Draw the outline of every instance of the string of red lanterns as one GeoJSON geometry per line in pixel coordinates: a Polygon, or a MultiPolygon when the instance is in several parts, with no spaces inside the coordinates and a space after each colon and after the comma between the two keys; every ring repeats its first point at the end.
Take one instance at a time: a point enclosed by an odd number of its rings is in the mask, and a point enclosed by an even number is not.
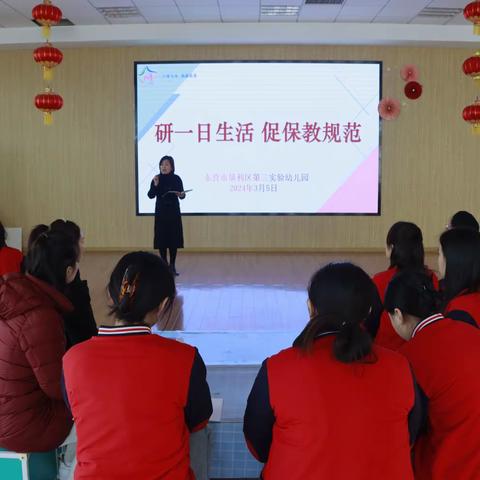
{"type": "MultiPolygon", "coordinates": [[[[475,103],[465,107],[462,114],[464,120],[472,124],[472,130],[474,134],[480,134],[480,101],[477,96],[475,103]]],[[[472,78],[477,85],[480,86],[480,51],[477,51],[474,55],[465,60],[462,66],[464,74],[472,78]]],[[[464,7],[464,15],[465,19],[473,23],[475,35],[480,35],[480,0],[475,0],[464,7]]]]}
{"type": "Polygon", "coordinates": [[[32,12],[32,18],[42,26],[42,35],[46,40],[46,44],[34,50],[33,57],[36,63],[42,66],[43,74],[43,79],[47,84],[44,93],[36,95],[34,103],[37,109],[41,110],[44,115],[44,125],[50,125],[53,121],[52,112],[61,109],[63,105],[63,99],[59,94],[53,93],[50,83],[53,78],[53,69],[61,63],[63,59],[63,54],[59,49],[52,46],[49,41],[51,33],[51,26],[56,25],[62,20],[62,11],[57,7],[52,4],[51,0],[43,0],[43,3],[33,7],[32,12]]]}

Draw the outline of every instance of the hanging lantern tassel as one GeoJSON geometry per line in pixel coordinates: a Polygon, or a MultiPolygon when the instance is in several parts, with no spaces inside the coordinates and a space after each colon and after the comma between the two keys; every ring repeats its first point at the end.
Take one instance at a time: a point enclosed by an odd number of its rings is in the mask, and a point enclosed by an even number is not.
{"type": "Polygon", "coordinates": [[[57,25],[61,21],[62,17],[62,11],[57,7],[51,4],[51,0],[44,0],[42,4],[36,5],[32,10],[32,17],[38,24],[42,26],[42,35],[47,41],[50,37],[51,31],[51,25],[57,25]]]}
{"type": "Polygon", "coordinates": [[[45,93],[39,94],[35,97],[35,104],[36,108],[42,111],[43,115],[44,125],[48,126],[52,124],[53,120],[52,111],[57,111],[61,109],[63,105],[63,98],[59,95],[52,92],[50,88],[45,89],[45,93]]]}
{"type": "Polygon", "coordinates": [[[475,103],[464,108],[463,113],[463,117],[465,121],[472,124],[472,132],[476,135],[480,135],[480,101],[478,97],[475,103]]]}
{"type": "Polygon", "coordinates": [[[48,82],[53,79],[53,68],[60,64],[63,59],[63,53],[58,49],[51,46],[47,41],[46,45],[40,47],[35,50],[33,55],[34,59],[38,64],[42,65],[43,73],[43,79],[48,82]]]}
{"type": "Polygon", "coordinates": [[[53,116],[51,112],[45,111],[43,114],[44,125],[49,126],[53,123],[53,116]]]}

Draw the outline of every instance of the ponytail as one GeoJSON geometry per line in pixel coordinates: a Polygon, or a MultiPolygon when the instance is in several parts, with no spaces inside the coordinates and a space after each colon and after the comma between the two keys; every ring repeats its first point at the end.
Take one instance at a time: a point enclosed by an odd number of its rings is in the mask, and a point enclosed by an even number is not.
{"type": "Polygon", "coordinates": [[[51,285],[59,291],[63,291],[66,285],[66,271],[68,267],[74,267],[78,260],[79,252],[78,245],[73,242],[71,237],[62,232],[47,230],[39,235],[32,244],[25,261],[25,268],[27,272],[33,276],[42,280],[51,285]]]}
{"type": "Polygon", "coordinates": [[[349,363],[365,360],[371,353],[373,340],[366,328],[365,323],[375,305],[377,292],[375,286],[368,275],[361,268],[349,263],[331,263],[316,272],[310,282],[308,293],[311,304],[316,313],[296,340],[293,345],[305,352],[310,352],[317,337],[328,332],[337,334],[333,344],[333,353],[338,362],[349,363]]]}

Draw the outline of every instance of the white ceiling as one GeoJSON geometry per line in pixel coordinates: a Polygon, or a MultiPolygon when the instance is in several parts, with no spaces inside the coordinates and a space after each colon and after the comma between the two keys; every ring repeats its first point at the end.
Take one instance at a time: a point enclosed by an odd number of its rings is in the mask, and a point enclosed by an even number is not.
{"type": "MultiPolygon", "coordinates": [[[[197,23],[202,22],[216,23],[241,22],[249,23],[294,22],[305,23],[310,22],[424,24],[445,25],[467,25],[462,13],[455,16],[442,15],[438,10],[434,16],[418,15],[426,8],[441,8],[462,9],[469,0],[344,0],[342,5],[307,5],[304,0],[52,0],[62,9],[64,16],[74,24],[83,26],[113,24],[197,23]],[[127,18],[116,18],[106,17],[97,9],[106,7],[132,7],[138,9],[138,15],[127,18]],[[290,16],[261,14],[262,8],[267,6],[299,6],[298,14],[290,16]]],[[[0,0],[0,27],[9,28],[32,27],[31,16],[32,7],[42,0],[0,0]]]]}

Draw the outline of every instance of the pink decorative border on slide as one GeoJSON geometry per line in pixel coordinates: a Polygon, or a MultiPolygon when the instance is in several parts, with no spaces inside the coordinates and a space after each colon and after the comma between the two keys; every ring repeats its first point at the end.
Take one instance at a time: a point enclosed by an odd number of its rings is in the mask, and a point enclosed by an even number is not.
{"type": "Polygon", "coordinates": [[[378,209],[378,195],[379,181],[378,183],[379,163],[378,159],[379,151],[376,147],[367,158],[357,168],[353,173],[339,188],[322,206],[317,213],[377,213],[378,209]]]}

